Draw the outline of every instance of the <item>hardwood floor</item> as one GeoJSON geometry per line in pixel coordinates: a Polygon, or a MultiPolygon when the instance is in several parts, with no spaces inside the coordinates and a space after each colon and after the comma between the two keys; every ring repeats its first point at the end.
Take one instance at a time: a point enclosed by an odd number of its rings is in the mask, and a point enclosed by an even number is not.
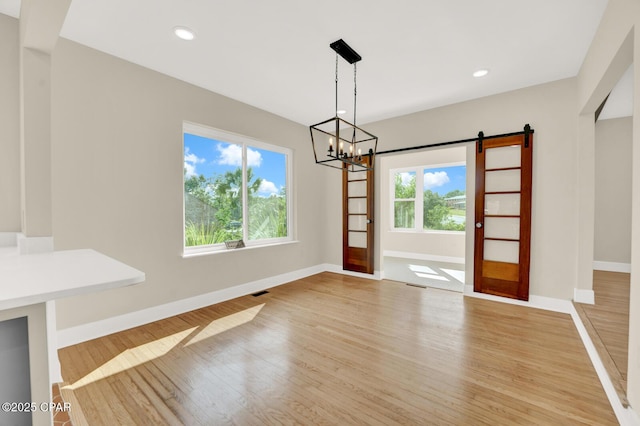
{"type": "Polygon", "coordinates": [[[623,406],[627,406],[626,389],[628,354],[629,317],[630,274],[617,272],[599,271],[595,270],[593,276],[593,288],[595,296],[595,304],[591,305],[583,304],[576,304],[579,313],[604,364],[621,401],[623,406]]]}
{"type": "Polygon", "coordinates": [[[73,402],[72,417],[74,425],[159,424],[216,425],[323,424],[364,424],[371,425],[416,424],[454,425],[571,424],[605,425],[618,423],[569,315],[465,297],[450,291],[412,287],[395,282],[366,280],[327,272],[274,288],[260,297],[247,296],[60,350],[65,400],[73,402]]]}

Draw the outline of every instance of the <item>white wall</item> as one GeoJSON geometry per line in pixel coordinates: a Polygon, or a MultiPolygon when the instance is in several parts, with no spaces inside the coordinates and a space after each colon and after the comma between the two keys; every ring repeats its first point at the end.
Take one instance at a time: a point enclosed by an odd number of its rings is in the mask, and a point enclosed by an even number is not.
{"type": "Polygon", "coordinates": [[[53,230],[57,250],[87,247],[95,249],[145,272],[147,281],[137,286],[57,301],[57,328],[63,329],[124,314],[324,263],[323,242],[326,226],[323,195],[326,168],[314,165],[307,128],[279,117],[66,40],[60,39],[53,54],[52,117],[53,230]],[[183,218],[182,179],[183,173],[182,120],[194,122],[245,135],[294,150],[292,185],[295,199],[294,221],[297,243],[222,253],[185,259],[181,258],[183,218]]]}
{"type": "Polygon", "coordinates": [[[437,231],[417,232],[397,231],[392,228],[391,194],[390,186],[392,182],[390,176],[390,170],[404,167],[427,166],[457,163],[466,163],[466,147],[461,147],[451,148],[378,157],[379,161],[376,168],[376,173],[379,173],[380,188],[379,193],[380,215],[379,222],[381,247],[383,251],[397,251],[425,255],[453,257],[465,259],[465,234],[458,232],[441,232],[437,231]]]}
{"type": "Polygon", "coordinates": [[[631,182],[632,170],[631,165],[632,143],[632,119],[628,117],[597,121],[595,129],[595,217],[594,261],[629,264],[631,259],[631,182]]]}
{"type": "MultiPolygon", "coordinates": [[[[576,79],[568,79],[524,89],[364,125],[362,127],[379,137],[379,150],[389,149],[470,138],[482,131],[487,135],[501,134],[523,130],[524,125],[529,123],[535,131],[533,138],[533,169],[531,271],[530,294],[570,300],[572,296],[576,281],[577,228],[576,223],[576,154],[577,150],[575,127],[576,79]]],[[[331,263],[339,263],[339,241],[329,234],[328,247],[331,263]]],[[[340,211],[340,201],[339,193],[327,193],[328,212],[340,211]]],[[[381,173],[376,174],[376,200],[382,197],[381,191],[387,190],[381,183],[381,173]]],[[[380,247],[376,246],[376,270],[380,267],[382,257],[380,247]]],[[[384,221],[376,220],[376,231],[378,235],[383,231],[384,221]]],[[[381,218],[380,207],[382,203],[376,203],[376,217],[381,218]]],[[[466,258],[472,258],[472,251],[466,258]]],[[[473,246],[467,243],[468,250],[473,246]]]]}
{"type": "MultiPolygon", "coordinates": [[[[340,172],[308,164],[312,155],[306,127],[61,39],[53,55],[52,137],[53,143],[53,229],[57,249],[92,247],[147,272],[147,281],[142,285],[58,302],[58,327],[66,328],[321,263],[341,264],[341,211],[340,172]],[[181,197],[182,155],[180,128],[184,119],[295,148],[294,173],[298,243],[280,247],[264,248],[189,259],[181,259],[182,201],[181,197]]],[[[640,30],[640,4],[635,0],[609,0],[607,10],[577,79],[569,79],[391,119],[362,126],[380,137],[380,150],[472,137],[482,130],[488,135],[520,130],[528,122],[535,129],[534,146],[531,294],[569,299],[593,260],[579,254],[581,238],[594,234],[592,208],[581,209],[582,202],[593,207],[593,154],[589,152],[588,116],[576,126],[576,115],[593,111],[632,61],[640,63],[640,30]]],[[[18,154],[19,122],[17,21],[0,14],[0,118],[0,231],[15,231],[20,228],[18,154]]],[[[640,406],[640,274],[632,274],[628,396],[636,412],[640,406]]],[[[633,149],[631,266],[640,271],[640,149],[633,149]]],[[[640,147],[640,113],[633,116],[633,146],[640,147]]],[[[634,104],[640,105],[640,74],[637,64],[634,70],[634,104]]],[[[380,172],[376,178],[376,197],[380,199],[380,172]]],[[[381,259],[378,237],[376,261],[381,259]]],[[[379,236],[381,220],[375,222],[379,236]]],[[[376,203],[378,219],[381,203],[376,203]]]]}
{"type": "Polygon", "coordinates": [[[0,170],[0,232],[17,232],[21,231],[20,210],[20,158],[19,71],[18,63],[19,55],[18,45],[19,41],[18,23],[16,19],[0,14],[0,170]]]}
{"type": "MultiPolygon", "coordinates": [[[[595,138],[595,130],[591,128],[589,117],[612,89],[630,65],[634,63],[633,80],[633,103],[636,109],[640,102],[640,70],[638,66],[640,62],[640,3],[636,0],[609,0],[602,20],[578,75],[578,101],[577,106],[579,143],[586,153],[582,158],[584,166],[579,169],[579,185],[592,193],[585,193],[585,204],[593,205],[591,197],[595,191],[591,176],[595,174],[594,144],[595,138]]],[[[640,276],[637,272],[640,268],[640,151],[640,114],[635,113],[632,119],[632,162],[631,269],[629,339],[629,357],[627,377],[627,394],[630,405],[636,413],[640,413],[640,276]]],[[[594,233],[594,221],[588,214],[579,218],[578,226],[580,234],[589,235],[594,233]]],[[[583,255],[579,260],[577,272],[579,277],[589,277],[593,259],[583,255]]]]}

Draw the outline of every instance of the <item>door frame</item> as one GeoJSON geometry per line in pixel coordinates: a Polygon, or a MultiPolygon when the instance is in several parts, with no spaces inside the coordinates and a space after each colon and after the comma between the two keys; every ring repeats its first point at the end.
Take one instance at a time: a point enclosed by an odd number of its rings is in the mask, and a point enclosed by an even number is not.
{"type": "Polygon", "coordinates": [[[532,131],[527,124],[524,132],[485,139],[481,132],[476,143],[475,198],[474,233],[474,292],[491,294],[525,301],[529,299],[531,239],[532,179],[533,142],[532,131]],[[521,145],[520,208],[519,216],[520,221],[519,244],[519,260],[516,274],[518,281],[510,281],[518,284],[515,292],[506,292],[502,290],[487,288],[491,278],[483,277],[484,267],[484,231],[485,209],[484,198],[485,178],[484,153],[487,149],[510,146],[516,144],[521,145]]]}
{"type": "MultiPolygon", "coordinates": [[[[366,248],[354,247],[349,246],[349,190],[349,169],[350,165],[344,162],[342,173],[342,204],[343,244],[343,270],[370,274],[374,274],[374,240],[375,230],[374,223],[375,201],[374,196],[375,192],[374,167],[358,173],[367,173],[364,180],[366,184],[366,220],[366,248]]],[[[367,161],[369,166],[371,166],[372,157],[367,156],[363,156],[363,160],[367,161]]]]}

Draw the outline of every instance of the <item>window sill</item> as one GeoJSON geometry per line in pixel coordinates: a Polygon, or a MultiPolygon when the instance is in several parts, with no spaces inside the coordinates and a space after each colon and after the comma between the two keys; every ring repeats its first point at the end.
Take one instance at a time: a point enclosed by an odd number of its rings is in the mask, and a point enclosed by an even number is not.
{"type": "Polygon", "coordinates": [[[203,249],[200,251],[183,252],[181,256],[184,258],[189,258],[220,254],[225,253],[242,252],[250,250],[273,247],[278,246],[283,246],[300,243],[298,240],[291,240],[289,241],[277,242],[265,244],[251,245],[240,248],[234,249],[227,249],[223,247],[220,247],[203,249]]]}
{"type": "Polygon", "coordinates": [[[455,235],[464,235],[467,231],[460,231],[438,230],[431,230],[409,229],[397,229],[393,228],[388,230],[388,232],[395,233],[418,234],[432,234],[455,235]]]}

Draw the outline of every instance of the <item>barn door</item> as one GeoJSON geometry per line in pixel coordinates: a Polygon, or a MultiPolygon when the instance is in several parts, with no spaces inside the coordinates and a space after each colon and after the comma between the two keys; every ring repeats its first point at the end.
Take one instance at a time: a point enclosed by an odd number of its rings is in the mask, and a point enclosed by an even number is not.
{"type": "MultiPolygon", "coordinates": [[[[343,270],[374,274],[374,226],[373,222],[374,204],[374,169],[364,171],[348,172],[349,165],[345,164],[343,170],[343,270]]],[[[371,157],[364,157],[367,161],[371,161],[371,157]]]]}
{"type": "Polygon", "coordinates": [[[474,282],[474,291],[524,300],[529,299],[529,281],[532,171],[532,134],[525,130],[526,133],[478,141],[476,152],[476,172],[474,282]]]}

